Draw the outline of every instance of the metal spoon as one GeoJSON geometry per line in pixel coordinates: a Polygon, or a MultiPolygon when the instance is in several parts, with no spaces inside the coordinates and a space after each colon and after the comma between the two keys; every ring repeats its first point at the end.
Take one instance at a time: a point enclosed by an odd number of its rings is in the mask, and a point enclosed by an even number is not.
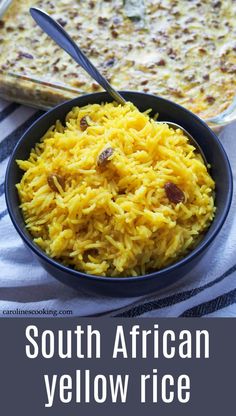
{"type": "MultiPolygon", "coordinates": [[[[124,105],[126,101],[110,84],[99,72],[97,69],[80,49],[76,43],[72,39],[62,26],[49,15],[45,12],[40,9],[34,7],[29,9],[32,16],[36,22],[41,28],[50,37],[63,49],[79,64],[80,64],[87,73],[112,96],[113,99],[120,104],[124,105]]],[[[170,127],[175,130],[179,128],[182,130],[192,144],[197,150],[201,155],[206,165],[207,163],[205,156],[201,148],[197,142],[190,133],[186,131],[183,127],[175,123],[162,121],[157,123],[166,123],[170,127]]]]}
{"type": "Polygon", "coordinates": [[[37,8],[30,8],[30,12],[32,16],[36,22],[42,29],[45,32],[63,49],[78,63],[82,66],[84,70],[114,98],[114,100],[123,105],[126,101],[109,83],[99,72],[80,49],[77,45],[59,23],[58,23],[49,15],[43,11],[37,8]]]}

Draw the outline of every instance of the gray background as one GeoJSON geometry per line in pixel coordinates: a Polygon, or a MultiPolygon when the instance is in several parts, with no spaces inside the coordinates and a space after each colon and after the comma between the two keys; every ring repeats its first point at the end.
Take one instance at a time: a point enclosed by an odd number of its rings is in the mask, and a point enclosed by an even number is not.
{"type": "MultiPolygon", "coordinates": [[[[19,414],[27,416],[34,415],[68,415],[72,416],[79,415],[110,415],[114,416],[131,411],[139,415],[157,415],[166,416],[179,415],[183,416],[208,415],[223,415],[227,416],[235,414],[235,377],[236,363],[235,359],[236,343],[235,319],[177,319],[111,319],[107,318],[83,319],[74,318],[66,319],[13,319],[0,319],[1,340],[0,345],[1,352],[0,357],[0,415],[9,416],[19,414]],[[159,333],[166,329],[173,329],[177,331],[183,329],[207,329],[210,333],[210,359],[153,359],[151,354],[149,359],[111,359],[115,337],[116,325],[122,324],[127,332],[132,326],[138,324],[144,329],[152,329],[154,324],[159,324],[159,333]],[[88,404],[77,404],[72,400],[72,404],[63,404],[58,401],[58,397],[55,393],[56,399],[52,408],[45,408],[46,395],[43,374],[69,374],[73,376],[76,369],[90,369],[92,374],[124,374],[129,373],[130,377],[127,404],[114,404],[107,402],[103,404],[99,404],[92,401],[88,404]],[[25,328],[31,324],[36,325],[41,330],[76,329],[76,325],[81,325],[85,327],[90,324],[101,332],[102,340],[101,344],[102,358],[98,360],[92,359],[43,359],[39,358],[31,360],[25,356],[25,346],[28,342],[25,337],[25,328]],[[187,374],[191,377],[191,398],[189,403],[185,404],[176,403],[172,404],[157,403],[140,404],[139,384],[140,374],[151,373],[153,368],[157,368],[159,374],[170,374],[174,375],[187,374]]],[[[130,339],[127,335],[126,342],[130,339]]]]}

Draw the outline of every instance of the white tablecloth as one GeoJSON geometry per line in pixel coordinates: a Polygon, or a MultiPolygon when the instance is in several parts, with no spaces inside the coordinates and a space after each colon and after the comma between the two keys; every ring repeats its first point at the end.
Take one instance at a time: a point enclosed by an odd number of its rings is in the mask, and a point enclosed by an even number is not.
{"type": "MultiPolygon", "coordinates": [[[[234,194],[231,210],[226,222],[215,242],[201,262],[186,276],[175,285],[151,296],[140,298],[113,298],[97,296],[90,296],[70,288],[60,283],[44,271],[23,244],[12,224],[7,212],[4,194],[4,178],[7,164],[11,153],[15,144],[27,127],[39,116],[40,112],[20,105],[0,100],[0,247],[0,316],[22,316],[36,314],[40,316],[94,316],[100,314],[107,314],[113,316],[139,316],[162,317],[195,316],[236,316],[236,219],[235,215],[236,203],[236,194],[234,194]]],[[[234,178],[236,177],[236,123],[229,125],[219,136],[228,154],[232,166],[234,178]]]]}

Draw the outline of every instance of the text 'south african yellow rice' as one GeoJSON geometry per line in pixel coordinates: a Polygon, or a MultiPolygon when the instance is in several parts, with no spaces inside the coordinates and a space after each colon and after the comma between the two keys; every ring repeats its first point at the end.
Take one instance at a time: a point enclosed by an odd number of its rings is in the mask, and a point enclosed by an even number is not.
{"type": "Polygon", "coordinates": [[[49,129],[42,139],[31,152],[29,159],[25,161],[17,160],[21,169],[25,171],[21,181],[17,186],[21,202],[21,206],[27,226],[35,241],[48,255],[71,267],[90,274],[105,276],[135,276],[162,268],[178,260],[196,246],[209,226],[214,216],[214,183],[201,157],[180,130],[175,131],[166,124],[159,124],[149,117],[148,112],[142,114],[131,102],[121,106],[114,103],[105,103],[73,108],[67,116],[65,126],[59,121],[49,129]]]}

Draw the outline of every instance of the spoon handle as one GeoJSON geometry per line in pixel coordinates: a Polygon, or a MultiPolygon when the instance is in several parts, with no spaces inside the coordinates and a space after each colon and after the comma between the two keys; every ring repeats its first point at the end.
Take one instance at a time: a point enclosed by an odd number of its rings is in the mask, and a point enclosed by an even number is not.
{"type": "Polygon", "coordinates": [[[112,96],[114,100],[123,105],[126,102],[122,96],[116,91],[112,87],[109,83],[99,72],[95,67],[80,49],[77,45],[59,23],[58,23],[49,15],[43,11],[37,8],[30,8],[30,12],[32,16],[36,22],[49,37],[50,37],[63,49],[79,64],[80,64],[87,73],[112,96]]]}

